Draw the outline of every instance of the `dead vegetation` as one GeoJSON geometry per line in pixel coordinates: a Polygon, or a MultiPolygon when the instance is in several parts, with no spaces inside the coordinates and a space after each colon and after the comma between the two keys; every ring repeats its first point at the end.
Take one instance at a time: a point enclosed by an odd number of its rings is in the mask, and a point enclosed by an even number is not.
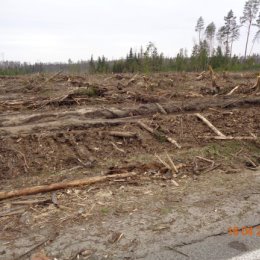
{"type": "MultiPolygon", "coordinates": [[[[114,75],[78,76],[65,75],[61,72],[51,75],[35,75],[20,77],[0,78],[0,174],[1,178],[0,207],[0,224],[15,220],[30,210],[43,214],[50,222],[55,208],[51,211],[46,210],[46,205],[53,205],[70,213],[62,221],[68,221],[76,219],[74,209],[69,208],[65,198],[78,186],[84,189],[74,196],[83,198],[85,189],[93,189],[89,185],[104,187],[110,186],[116,189],[121,186],[132,185],[141,190],[144,183],[156,181],[162,185],[172,185],[179,190],[187,179],[196,180],[198,176],[208,174],[217,169],[228,174],[236,172],[244,168],[252,170],[258,169],[260,162],[260,145],[259,141],[260,129],[260,77],[253,73],[242,74],[216,73],[211,69],[198,75],[194,73],[161,73],[149,75],[131,74],[114,75]],[[65,190],[57,197],[55,190],[65,190]],[[40,194],[52,191],[52,195],[40,194]]],[[[79,213],[84,217],[90,216],[93,209],[79,213]]]]}

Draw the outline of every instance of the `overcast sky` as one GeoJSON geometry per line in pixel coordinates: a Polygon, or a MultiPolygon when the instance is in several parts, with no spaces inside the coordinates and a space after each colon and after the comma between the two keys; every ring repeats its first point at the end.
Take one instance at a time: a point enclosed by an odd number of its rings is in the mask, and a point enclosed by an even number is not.
{"type": "MultiPolygon", "coordinates": [[[[119,58],[124,56],[131,46],[137,48],[144,46],[150,41],[155,43],[159,51],[168,56],[176,55],[180,48],[186,48],[190,51],[197,37],[194,27],[199,16],[203,16],[206,25],[214,21],[219,28],[223,23],[223,18],[231,8],[237,17],[241,17],[245,0],[169,0],[8,0],[1,1],[0,16],[0,59],[35,62],[40,61],[44,62],[67,61],[70,57],[73,61],[89,59],[92,53],[96,59],[99,55],[104,55],[109,58],[119,58]]],[[[242,54],[244,47],[244,29],[241,39],[234,44],[234,51],[238,54],[242,54]]],[[[260,52],[260,43],[258,43],[253,50],[260,52]]]]}

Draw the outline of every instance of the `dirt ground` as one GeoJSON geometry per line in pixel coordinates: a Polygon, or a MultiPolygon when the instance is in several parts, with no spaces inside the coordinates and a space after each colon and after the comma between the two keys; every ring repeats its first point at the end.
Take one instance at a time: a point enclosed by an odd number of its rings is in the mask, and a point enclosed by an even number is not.
{"type": "MultiPolygon", "coordinates": [[[[94,75],[81,76],[60,74],[56,75],[37,74],[26,76],[0,78],[0,191],[9,191],[20,188],[98,176],[104,176],[134,172],[136,176],[115,179],[92,185],[33,195],[0,200],[0,259],[69,259],[152,259],[153,249],[168,245],[171,237],[176,237],[174,244],[183,243],[188,234],[197,231],[205,233],[225,219],[240,219],[256,208],[259,190],[260,140],[260,86],[254,87],[258,73],[249,72],[245,73],[215,73],[216,88],[207,72],[201,80],[196,73],[161,73],[149,75],[136,74],[94,75]],[[198,117],[198,113],[211,122],[224,136],[223,141],[216,138],[217,134],[198,117]]],[[[171,259],[164,251],[165,259],[171,259]]]]}

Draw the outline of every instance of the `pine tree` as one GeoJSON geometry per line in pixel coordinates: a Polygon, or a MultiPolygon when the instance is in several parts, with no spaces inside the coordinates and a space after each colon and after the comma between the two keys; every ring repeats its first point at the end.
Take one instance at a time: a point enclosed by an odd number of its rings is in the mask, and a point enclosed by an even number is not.
{"type": "Polygon", "coordinates": [[[244,7],[243,15],[240,19],[240,21],[242,25],[246,25],[247,29],[247,34],[245,50],[244,57],[246,60],[247,56],[247,52],[249,39],[252,25],[254,24],[254,20],[256,19],[259,8],[260,2],[260,0],[247,0],[244,7]]]}
{"type": "MultiPolygon", "coordinates": [[[[220,45],[223,46],[223,45],[226,46],[227,43],[226,38],[226,30],[225,26],[221,26],[218,31],[217,34],[217,39],[220,45]]],[[[227,47],[225,47],[225,51],[226,49],[227,51],[227,47]]],[[[218,47],[222,48],[220,46],[218,47]]]]}
{"type": "Polygon", "coordinates": [[[200,18],[197,20],[197,23],[195,27],[195,31],[198,32],[199,38],[199,44],[201,41],[201,33],[204,29],[204,19],[202,17],[198,17],[200,18]]]}
{"type": "Polygon", "coordinates": [[[235,16],[231,21],[231,36],[230,34],[231,42],[230,51],[230,55],[232,58],[233,45],[234,41],[238,40],[240,36],[240,27],[237,23],[236,18],[235,16]]]}
{"type": "Polygon", "coordinates": [[[209,53],[210,56],[212,56],[214,45],[214,40],[216,31],[216,27],[214,23],[215,22],[212,22],[206,27],[205,32],[206,38],[208,42],[210,50],[209,53]]]}
{"type": "Polygon", "coordinates": [[[255,34],[253,41],[252,47],[250,53],[251,54],[256,41],[260,38],[260,14],[259,12],[259,16],[257,20],[256,19],[256,23],[255,25],[257,28],[257,32],[255,34]]]}
{"type": "Polygon", "coordinates": [[[131,47],[130,49],[128,58],[132,60],[133,58],[133,51],[131,47]]]}
{"type": "Polygon", "coordinates": [[[217,37],[220,43],[224,45],[225,49],[225,54],[227,57],[232,55],[233,42],[239,38],[239,26],[237,25],[236,18],[232,10],[230,10],[227,15],[227,16],[224,17],[225,25],[220,28],[217,34],[217,37]]]}
{"type": "Polygon", "coordinates": [[[94,58],[93,60],[93,55],[91,55],[91,58],[89,62],[89,72],[91,73],[95,73],[96,70],[95,65],[94,58]]]}

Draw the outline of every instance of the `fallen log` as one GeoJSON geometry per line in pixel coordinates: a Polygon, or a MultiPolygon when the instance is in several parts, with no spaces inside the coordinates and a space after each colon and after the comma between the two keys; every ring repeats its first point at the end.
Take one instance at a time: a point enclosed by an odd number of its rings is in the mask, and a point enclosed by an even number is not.
{"type": "Polygon", "coordinates": [[[257,137],[251,136],[247,136],[243,137],[239,136],[234,137],[232,136],[223,136],[225,137],[219,136],[199,136],[200,139],[207,139],[222,140],[257,140],[257,137]]]}
{"type": "Polygon", "coordinates": [[[137,137],[137,133],[131,132],[120,132],[114,131],[110,131],[109,130],[108,135],[116,137],[129,138],[133,138],[137,137]]]}
{"type": "Polygon", "coordinates": [[[136,173],[132,172],[131,173],[115,174],[117,175],[100,176],[92,177],[81,179],[63,182],[55,183],[47,185],[43,185],[25,188],[10,191],[6,191],[0,192],[0,200],[1,200],[13,197],[25,196],[30,195],[47,192],[51,191],[64,189],[71,188],[79,186],[84,186],[103,182],[109,180],[132,177],[137,175],[136,173]]]}
{"type": "MultiPolygon", "coordinates": [[[[89,107],[61,112],[57,112],[53,111],[49,112],[34,112],[29,114],[25,114],[19,118],[15,115],[10,114],[6,115],[0,115],[1,124],[0,128],[1,135],[27,133],[35,132],[36,128],[39,132],[43,129],[48,129],[48,131],[54,131],[69,127],[73,128],[78,127],[86,129],[92,127],[108,126],[122,125],[126,123],[136,123],[141,117],[158,113],[158,107],[153,103],[148,104],[143,104],[136,106],[126,107],[121,110],[121,113],[117,112],[113,109],[108,110],[104,108],[89,107]],[[71,119],[69,120],[64,120],[65,116],[71,119]],[[42,121],[43,117],[47,120],[42,121]]],[[[219,96],[217,97],[206,97],[202,100],[201,98],[191,99],[184,104],[180,101],[163,103],[164,108],[168,114],[172,114],[176,113],[181,114],[184,112],[192,113],[193,112],[199,112],[208,109],[244,107],[253,107],[257,108],[260,107],[260,97],[254,96],[241,97],[235,98],[231,96],[219,96]]]]}
{"type": "Polygon", "coordinates": [[[202,120],[207,126],[221,138],[225,138],[227,136],[225,135],[221,132],[210,122],[203,116],[201,114],[197,113],[198,114],[195,114],[198,118],[202,120]]]}

